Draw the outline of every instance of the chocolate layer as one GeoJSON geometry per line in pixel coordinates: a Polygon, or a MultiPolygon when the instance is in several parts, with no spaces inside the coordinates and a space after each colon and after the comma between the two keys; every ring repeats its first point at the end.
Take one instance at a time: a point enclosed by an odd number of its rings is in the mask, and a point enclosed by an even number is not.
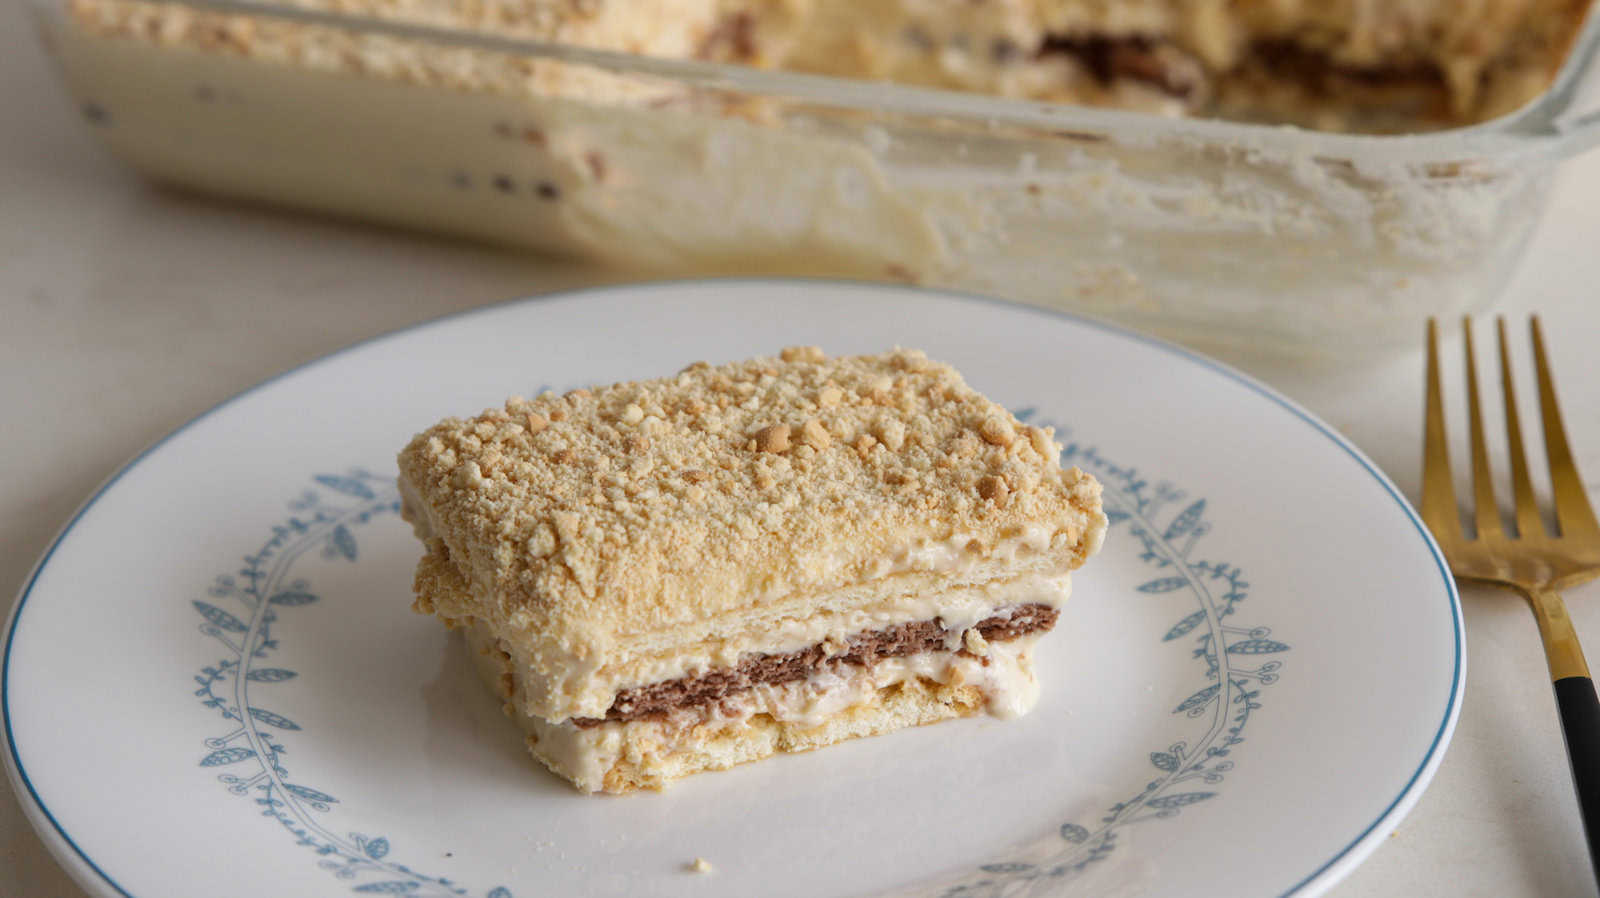
{"type": "MultiPolygon", "coordinates": [[[[1207,78],[1205,66],[1190,53],[1169,42],[1141,35],[1087,35],[1048,35],[1036,52],[1040,56],[1059,54],[1074,57],[1103,86],[1121,80],[1140,82],[1179,99],[1192,99],[1207,78]]],[[[1320,97],[1345,97],[1351,90],[1406,87],[1437,92],[1442,99],[1447,89],[1442,73],[1436,64],[1418,59],[1365,68],[1339,63],[1323,51],[1301,45],[1290,38],[1253,41],[1242,69],[1257,70],[1269,77],[1293,83],[1320,97]]],[[[1236,77],[1240,70],[1217,75],[1236,77]]]]}
{"type": "Polygon", "coordinates": [[[1390,86],[1398,84],[1428,85],[1443,91],[1447,87],[1443,73],[1435,63],[1419,60],[1392,63],[1375,67],[1363,67],[1339,63],[1323,51],[1306,47],[1291,40],[1256,41],[1251,47],[1252,55],[1268,72],[1326,95],[1335,95],[1352,84],[1372,86],[1390,86]]]}
{"type": "MultiPolygon", "coordinates": [[[[588,728],[610,721],[625,722],[657,715],[673,710],[722,700],[730,695],[760,684],[775,685],[804,679],[832,664],[870,665],[881,659],[943,649],[948,632],[938,620],[927,620],[864,633],[851,638],[842,651],[831,654],[820,644],[790,653],[752,655],[732,667],[621,691],[604,718],[574,718],[576,726],[588,728]]],[[[1043,604],[1025,604],[979,622],[975,628],[989,642],[1004,642],[1026,634],[1048,631],[1057,621],[1059,610],[1043,604]]]]}
{"type": "Polygon", "coordinates": [[[1076,58],[1101,85],[1108,85],[1121,78],[1149,85],[1180,99],[1188,98],[1198,89],[1205,76],[1203,68],[1198,62],[1175,46],[1140,35],[1109,36],[1097,35],[1053,35],[1047,37],[1037,51],[1040,56],[1059,54],[1076,58]]]}

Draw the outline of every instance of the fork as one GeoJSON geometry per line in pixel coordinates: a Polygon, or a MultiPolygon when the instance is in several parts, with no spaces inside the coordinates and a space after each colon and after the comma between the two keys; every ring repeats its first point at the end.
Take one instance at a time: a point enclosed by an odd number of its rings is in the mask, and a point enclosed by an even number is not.
{"type": "Polygon", "coordinates": [[[1514,590],[1527,600],[1537,621],[1551,675],[1592,864],[1600,880],[1600,704],[1576,633],[1559,591],[1600,575],[1600,529],[1568,445],[1538,316],[1532,318],[1531,325],[1541,416],[1559,534],[1548,533],[1531,484],[1514,391],[1505,319],[1496,321],[1514,502],[1515,534],[1506,532],[1494,493],[1487,454],[1470,318],[1463,320],[1476,535],[1464,536],[1449,464],[1440,379],[1437,324],[1430,318],[1427,330],[1427,386],[1421,514],[1458,578],[1514,590]]]}

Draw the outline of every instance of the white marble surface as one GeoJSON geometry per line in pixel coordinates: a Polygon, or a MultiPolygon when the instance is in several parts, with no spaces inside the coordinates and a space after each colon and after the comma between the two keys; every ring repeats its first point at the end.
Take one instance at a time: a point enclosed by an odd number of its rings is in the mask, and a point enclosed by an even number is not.
{"type": "MultiPolygon", "coordinates": [[[[173,195],[139,181],[97,146],[48,68],[22,8],[0,7],[0,268],[0,419],[8,423],[0,447],[0,615],[7,611],[32,564],[73,509],[98,483],[141,448],[206,408],[263,378],[362,338],[481,303],[607,279],[589,268],[173,195]]],[[[1534,896],[1595,894],[1534,622],[1516,598],[1471,588],[1465,592],[1469,650],[1467,697],[1457,733],[1433,786],[1387,844],[1331,894],[1345,898],[1429,895],[1534,896]]],[[[1593,485],[1600,474],[1600,368],[1593,351],[1600,334],[1600,250],[1600,153],[1565,167],[1549,213],[1501,307],[1507,314],[1541,310],[1550,329],[1571,434],[1593,485]]],[[[1419,480],[1420,353],[1412,352],[1356,370],[1295,371],[1274,364],[1236,360],[1314,410],[1351,437],[1413,497],[1419,480]]],[[[82,896],[30,830],[10,789],[0,784],[0,896],[82,896]]],[[[1600,648],[1600,583],[1569,593],[1579,632],[1600,648]]]]}

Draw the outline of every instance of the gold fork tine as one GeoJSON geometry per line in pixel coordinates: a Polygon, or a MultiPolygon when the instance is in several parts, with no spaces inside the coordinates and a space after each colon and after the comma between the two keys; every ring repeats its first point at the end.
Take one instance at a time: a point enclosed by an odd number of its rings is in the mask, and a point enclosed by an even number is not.
{"type": "Polygon", "coordinates": [[[1563,537],[1576,535],[1593,536],[1600,533],[1600,525],[1596,519],[1567,441],[1546,352],[1539,318],[1535,315],[1532,319],[1533,341],[1545,441],[1551,476],[1557,519],[1563,537]]]}
{"type": "Polygon", "coordinates": [[[1516,401],[1505,319],[1500,315],[1497,320],[1497,330],[1500,364],[1515,504],[1515,516],[1519,538],[1526,539],[1543,536],[1545,531],[1531,482],[1522,435],[1521,423],[1516,401]]]}
{"type": "Polygon", "coordinates": [[[1436,320],[1429,318],[1427,330],[1427,371],[1426,416],[1421,514],[1439,542],[1449,545],[1461,539],[1461,527],[1450,467],[1444,418],[1436,320]]]}
{"type": "Polygon", "coordinates": [[[1477,538],[1481,540],[1504,536],[1492,482],[1483,425],[1473,336],[1470,318],[1463,318],[1463,340],[1465,347],[1471,453],[1475,510],[1474,515],[1477,538]]]}

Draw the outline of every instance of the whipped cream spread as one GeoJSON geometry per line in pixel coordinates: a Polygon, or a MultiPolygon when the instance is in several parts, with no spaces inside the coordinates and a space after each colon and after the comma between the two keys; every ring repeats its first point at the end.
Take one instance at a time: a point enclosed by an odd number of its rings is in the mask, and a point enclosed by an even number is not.
{"type": "MultiPolygon", "coordinates": [[[[573,663],[555,676],[546,675],[525,660],[514,647],[507,647],[514,659],[517,694],[525,700],[555,694],[568,698],[574,716],[603,716],[619,692],[639,686],[696,675],[737,664],[742,657],[758,652],[772,654],[796,651],[821,643],[843,645],[854,635],[918,621],[938,620],[947,633],[946,646],[953,651],[961,647],[964,632],[1002,608],[1031,604],[1060,608],[1070,594],[1070,577],[1065,574],[1051,575],[1026,575],[1006,581],[919,595],[908,595],[894,602],[842,612],[820,613],[808,618],[782,618],[759,630],[690,647],[676,648],[628,667],[621,678],[591,656],[588,664],[573,663]]],[[[521,702],[525,714],[536,710],[521,702]]]]}
{"type": "Polygon", "coordinates": [[[951,651],[960,648],[965,632],[1000,609],[1033,603],[1059,609],[1070,596],[1070,577],[1067,573],[1030,574],[929,593],[909,593],[894,600],[846,610],[816,612],[807,617],[783,616],[741,634],[721,636],[690,646],[673,645],[652,656],[611,667],[594,655],[544,667],[546,675],[513,646],[506,647],[519,662],[517,670],[518,695],[531,700],[550,695],[562,696],[574,709],[573,716],[602,716],[620,692],[635,687],[731,667],[753,652],[773,654],[797,651],[819,643],[843,646],[851,636],[907,623],[938,619],[947,634],[946,645],[951,651]]]}
{"type": "Polygon", "coordinates": [[[948,651],[925,652],[903,657],[882,659],[870,667],[838,664],[799,681],[777,685],[761,685],[707,706],[677,710],[661,718],[580,728],[569,721],[557,724],[524,714],[514,715],[533,740],[532,749],[543,762],[587,791],[601,791],[606,773],[639,744],[650,744],[657,755],[668,756],[706,740],[708,733],[738,730],[758,714],[806,729],[818,727],[841,714],[874,702],[882,691],[901,683],[922,679],[943,685],[975,686],[982,694],[986,713],[1002,718],[1014,718],[1030,711],[1038,699],[1039,687],[1031,667],[1031,650],[1038,637],[1028,636],[1003,642],[987,643],[983,657],[948,651]]]}

